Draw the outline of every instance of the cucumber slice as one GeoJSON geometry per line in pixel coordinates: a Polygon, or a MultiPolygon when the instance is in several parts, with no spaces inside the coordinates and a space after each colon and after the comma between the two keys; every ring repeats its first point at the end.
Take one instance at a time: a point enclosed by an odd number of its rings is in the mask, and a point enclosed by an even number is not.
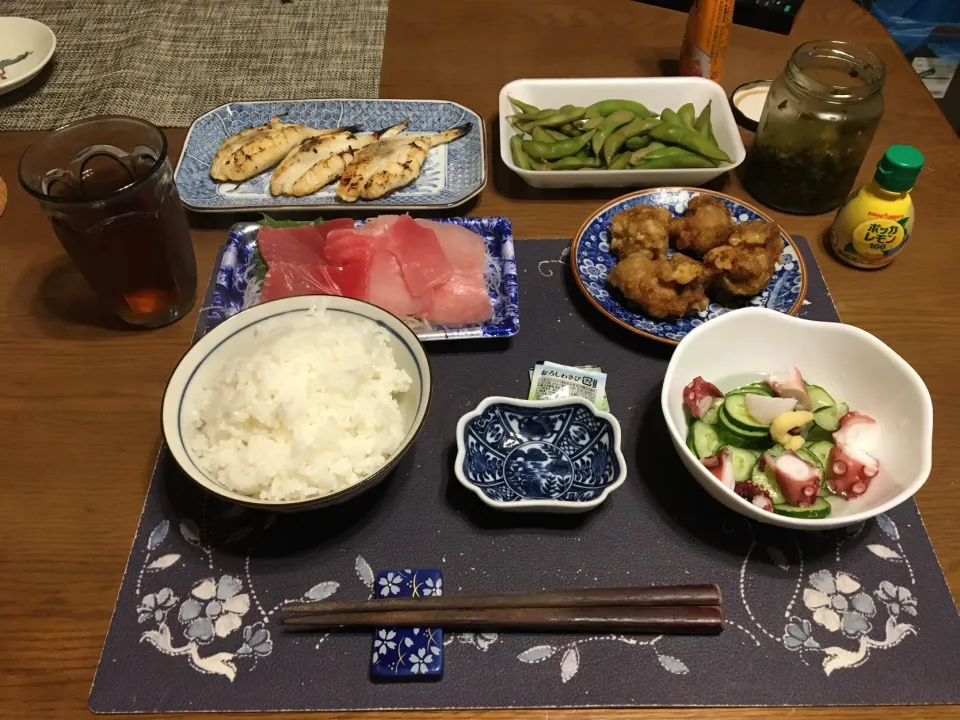
{"type": "Polygon", "coordinates": [[[734,424],[748,431],[758,431],[767,432],[769,428],[768,424],[761,423],[754,419],[747,409],[746,404],[746,399],[749,393],[731,393],[725,396],[724,409],[734,424]]]}
{"type": "Polygon", "coordinates": [[[821,467],[825,470],[827,469],[829,460],[828,460],[830,451],[834,445],[832,442],[826,441],[817,441],[808,444],[805,448],[807,450],[815,456],[820,462],[821,467]]]}
{"type": "Polygon", "coordinates": [[[763,382],[756,382],[735,389],[730,393],[755,394],[761,394],[769,396],[773,396],[774,394],[771,388],[763,382]]]}
{"type": "Polygon", "coordinates": [[[701,421],[711,425],[716,423],[717,421],[720,406],[724,404],[724,398],[716,398],[712,406],[705,414],[701,421]]]}
{"type": "Polygon", "coordinates": [[[760,464],[758,461],[752,468],[750,482],[765,490],[774,505],[785,503],[785,498],[779,485],[775,479],[769,473],[759,468],[760,464]]]}
{"type": "Polygon", "coordinates": [[[814,385],[806,385],[811,400],[812,408],[814,412],[819,409],[832,406],[836,404],[834,400],[822,387],[814,385]]]}
{"type": "Polygon", "coordinates": [[[721,444],[720,440],[714,427],[709,424],[702,421],[695,421],[691,427],[688,436],[688,446],[697,457],[701,459],[715,455],[721,444]]]}
{"type": "Polygon", "coordinates": [[[725,403],[719,410],[717,426],[722,435],[733,438],[724,444],[752,447],[759,443],[766,447],[772,442],[766,429],[761,428],[753,429],[747,429],[735,422],[729,414],[725,403]]]}
{"type": "Polygon", "coordinates": [[[773,509],[775,513],[799,519],[817,519],[824,518],[830,515],[832,509],[829,503],[824,499],[818,496],[811,505],[804,507],[800,507],[787,504],[774,504],[773,509]]]}
{"type": "Polygon", "coordinates": [[[839,429],[840,422],[841,418],[849,412],[848,404],[840,403],[829,407],[822,408],[814,412],[814,423],[820,428],[829,432],[834,432],[839,429]]]}
{"type": "Polygon", "coordinates": [[[816,455],[808,448],[802,447],[795,451],[797,456],[819,469],[822,473],[824,466],[817,455],[816,455]]]}
{"type": "Polygon", "coordinates": [[[753,468],[756,464],[759,457],[759,453],[745,448],[729,445],[723,445],[718,452],[724,448],[728,449],[731,453],[734,475],[735,482],[747,482],[751,477],[753,468]]]}

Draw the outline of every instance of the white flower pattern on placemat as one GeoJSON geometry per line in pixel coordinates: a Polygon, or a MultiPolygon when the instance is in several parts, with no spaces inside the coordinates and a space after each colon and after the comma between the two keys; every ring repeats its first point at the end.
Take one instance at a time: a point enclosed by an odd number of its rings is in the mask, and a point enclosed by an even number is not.
{"type": "MultiPolygon", "coordinates": [[[[156,623],[156,628],[143,631],[139,639],[169,656],[185,656],[194,669],[202,673],[221,675],[232,681],[237,675],[237,660],[252,659],[251,670],[258,660],[271,655],[274,647],[269,625],[272,616],[285,602],[322,599],[336,592],[340,584],[332,581],[315,583],[299,598],[287,600],[267,611],[257,598],[250,572],[251,555],[248,549],[244,564],[246,584],[246,593],[243,579],[226,573],[216,577],[205,573],[190,588],[186,598],[174,613],[179,598],[171,587],[165,587],[144,595],[136,609],[138,623],[156,623]],[[216,644],[222,645],[242,627],[239,646],[234,642],[229,645],[233,649],[203,654],[203,650],[216,644]],[[169,622],[172,612],[181,625],[186,644],[176,645],[169,622]],[[244,626],[245,619],[255,604],[260,620],[244,626]]],[[[137,578],[137,593],[142,586],[145,572],[170,568],[177,562],[163,559],[181,555],[166,554],[155,560],[152,555],[166,540],[170,527],[170,522],[165,520],[152,530],[147,539],[147,552],[137,578]]],[[[179,522],[179,530],[185,542],[200,550],[207,562],[206,571],[214,568],[214,548],[206,536],[208,525],[205,501],[200,525],[187,517],[179,522]]],[[[226,535],[225,544],[238,543],[244,539],[252,545],[258,529],[248,524],[236,528],[226,535]]],[[[230,508],[222,517],[233,519],[241,517],[245,510],[230,508]]],[[[270,515],[263,524],[263,532],[273,525],[276,516],[270,515]]],[[[363,559],[357,557],[357,570],[360,575],[363,559]]]]}
{"type": "MultiPolygon", "coordinates": [[[[872,591],[865,587],[864,580],[842,568],[842,546],[862,532],[864,525],[834,533],[836,569],[806,570],[801,545],[795,542],[795,560],[780,547],[765,546],[766,553],[759,553],[753,524],[746,523],[751,539],[741,567],[740,603],[747,617],[741,625],[729,604],[727,624],[747,635],[756,646],[771,640],[803,659],[811,654],[818,656],[825,675],[865,664],[872,652],[892,648],[917,631],[912,620],[918,615],[918,599],[910,588],[882,578],[872,591]],[[746,579],[749,564],[763,556],[781,573],[798,572],[796,586],[783,614],[786,620],[780,633],[766,627],[748,605],[746,579]]],[[[140,640],[169,656],[185,656],[193,669],[235,680],[239,661],[248,659],[250,669],[275,651],[269,623],[285,602],[325,599],[339,590],[338,581],[313,582],[300,598],[288,599],[267,610],[255,591],[249,547],[244,564],[244,577],[215,572],[214,549],[209,537],[211,521],[202,516],[200,524],[186,517],[177,524],[185,542],[201,551],[206,562],[191,584],[182,589],[184,601],[169,583],[142,595],[136,609],[138,623],[155,626],[142,632],[140,640]],[[187,644],[175,644],[169,618],[176,618],[187,644]],[[260,617],[248,621],[251,612],[260,617]]],[[[623,635],[598,635],[559,644],[540,644],[524,649],[515,656],[522,664],[535,665],[554,659],[560,683],[574,682],[592,644],[611,642],[649,650],[656,667],[677,676],[692,674],[684,659],[662,651],[664,636],[645,638],[623,635]]],[[[372,567],[361,555],[353,562],[356,576],[371,597],[397,595],[404,577],[390,572],[375,584],[372,567]]],[[[148,535],[146,551],[137,580],[138,596],[145,577],[174,566],[175,562],[161,563],[159,570],[150,569],[158,560],[174,554],[158,554],[172,526],[165,520],[148,535]]],[[[497,633],[464,633],[448,635],[443,644],[457,642],[485,653],[503,640],[497,633]]],[[[895,545],[899,563],[912,586],[916,582],[894,521],[884,514],[876,523],[895,545]]],[[[261,532],[266,532],[275,520],[271,515],[259,530],[248,523],[222,533],[234,545],[242,541],[252,546],[261,532]]],[[[399,648],[394,631],[380,630],[374,640],[373,660],[399,648]]],[[[424,674],[435,660],[433,649],[419,651],[409,657],[413,673],[424,674]]],[[[443,581],[427,579],[416,588],[421,596],[443,595],[443,581]]],[[[243,509],[232,512],[230,522],[245,521],[243,509]]],[[[324,634],[317,643],[318,648],[328,636],[324,634]]]]}

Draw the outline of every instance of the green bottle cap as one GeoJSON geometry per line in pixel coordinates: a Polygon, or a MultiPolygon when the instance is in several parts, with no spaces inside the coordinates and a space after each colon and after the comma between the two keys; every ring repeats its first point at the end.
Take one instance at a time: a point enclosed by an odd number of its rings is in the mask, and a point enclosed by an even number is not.
{"type": "Polygon", "coordinates": [[[914,185],[924,163],[924,156],[920,151],[910,145],[893,145],[887,149],[884,155],[878,164],[874,179],[883,189],[893,192],[904,192],[910,190],[914,185]]]}

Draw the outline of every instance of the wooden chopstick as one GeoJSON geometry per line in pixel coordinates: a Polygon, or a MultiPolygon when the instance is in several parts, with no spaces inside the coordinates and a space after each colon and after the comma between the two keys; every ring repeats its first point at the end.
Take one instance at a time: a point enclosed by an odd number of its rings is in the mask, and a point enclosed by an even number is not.
{"type": "Polygon", "coordinates": [[[535,593],[510,593],[495,595],[452,595],[397,599],[365,600],[361,601],[293,603],[283,606],[284,614],[305,613],[312,614],[382,612],[388,611],[459,610],[566,607],[571,608],[706,605],[722,605],[720,588],[713,584],[672,586],[583,589],[551,591],[535,593]]]}
{"type": "Polygon", "coordinates": [[[675,634],[717,634],[723,630],[723,612],[720,606],[675,605],[670,606],[595,607],[589,608],[541,608],[535,607],[474,609],[470,610],[425,608],[418,610],[370,612],[344,612],[309,615],[287,615],[283,621],[285,627],[307,630],[321,630],[382,627],[441,627],[449,631],[597,632],[675,634]]]}

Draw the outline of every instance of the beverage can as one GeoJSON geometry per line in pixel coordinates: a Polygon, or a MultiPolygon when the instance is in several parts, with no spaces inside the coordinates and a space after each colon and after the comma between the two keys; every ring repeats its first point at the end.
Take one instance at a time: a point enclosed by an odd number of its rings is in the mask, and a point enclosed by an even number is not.
{"type": "Polygon", "coordinates": [[[734,9],[734,0],[694,0],[689,16],[680,56],[680,75],[699,76],[719,81],[722,71],[734,9]]]}

